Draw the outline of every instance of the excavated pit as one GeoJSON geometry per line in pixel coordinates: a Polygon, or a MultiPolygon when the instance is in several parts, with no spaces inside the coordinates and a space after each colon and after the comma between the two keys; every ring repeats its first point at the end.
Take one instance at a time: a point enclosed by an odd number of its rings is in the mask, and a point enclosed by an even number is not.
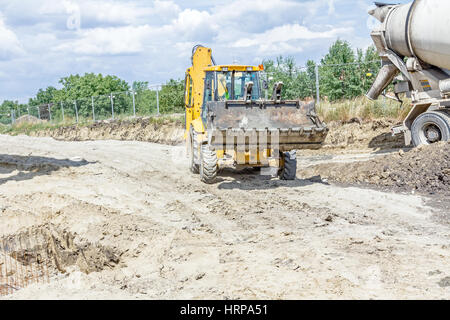
{"type": "Polygon", "coordinates": [[[0,296],[6,296],[35,283],[47,283],[59,275],[69,273],[74,270],[80,271],[87,274],[115,268],[120,263],[120,254],[111,248],[89,242],[79,238],[73,234],[52,225],[43,225],[0,238],[0,296]]]}

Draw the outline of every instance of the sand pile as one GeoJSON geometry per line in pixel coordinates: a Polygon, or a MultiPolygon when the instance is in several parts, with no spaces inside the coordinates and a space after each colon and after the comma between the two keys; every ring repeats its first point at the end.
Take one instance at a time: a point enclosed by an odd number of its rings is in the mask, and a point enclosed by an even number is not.
{"type": "Polygon", "coordinates": [[[32,124],[36,124],[44,122],[36,117],[29,115],[25,115],[23,116],[22,116],[17,119],[16,120],[16,125],[25,124],[23,123],[32,124]]]}

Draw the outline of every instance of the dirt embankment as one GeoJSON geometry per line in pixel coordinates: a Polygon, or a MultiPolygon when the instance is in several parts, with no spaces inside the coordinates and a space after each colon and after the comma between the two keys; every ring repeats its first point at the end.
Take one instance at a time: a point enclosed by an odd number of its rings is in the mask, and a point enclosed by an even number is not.
{"type": "MultiPolygon", "coordinates": [[[[31,136],[44,137],[49,136],[58,140],[71,141],[106,140],[138,141],[159,143],[171,145],[175,145],[183,142],[184,128],[184,124],[181,120],[175,121],[171,120],[159,121],[155,121],[151,118],[140,118],[132,120],[127,120],[105,121],[96,123],[85,127],[79,126],[73,126],[42,130],[30,133],[31,136]]],[[[353,149],[392,149],[404,147],[404,140],[402,136],[393,137],[390,132],[390,128],[396,124],[392,121],[384,120],[375,120],[377,121],[366,122],[354,121],[350,123],[346,123],[334,122],[329,124],[330,132],[327,138],[323,149],[319,153],[326,152],[330,149],[336,150],[353,149]]]]}
{"type": "Polygon", "coordinates": [[[432,194],[441,193],[450,194],[450,142],[443,142],[429,146],[424,146],[405,152],[401,150],[397,153],[379,157],[370,161],[350,163],[333,163],[321,164],[306,168],[299,171],[302,177],[320,176],[329,180],[343,183],[354,184],[369,184],[384,187],[392,187],[401,190],[432,194]]]}
{"type": "Polygon", "coordinates": [[[106,121],[98,122],[88,126],[72,126],[49,129],[31,132],[29,136],[42,137],[52,137],[57,140],[72,141],[107,140],[137,141],[158,143],[170,145],[176,145],[183,142],[184,129],[182,121],[178,120],[156,120],[152,118],[139,118],[131,120],[124,120],[106,121]]]}
{"type": "Polygon", "coordinates": [[[324,147],[325,151],[332,149],[389,149],[404,148],[404,137],[401,135],[393,137],[390,130],[396,123],[394,120],[376,120],[367,122],[363,122],[356,119],[349,123],[335,122],[328,124],[330,131],[325,142],[324,147]]]}

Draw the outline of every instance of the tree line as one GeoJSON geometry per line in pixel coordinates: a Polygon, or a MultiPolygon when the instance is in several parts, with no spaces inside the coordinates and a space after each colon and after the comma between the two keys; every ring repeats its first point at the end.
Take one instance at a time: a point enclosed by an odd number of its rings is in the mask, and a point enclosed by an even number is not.
{"type": "MultiPolygon", "coordinates": [[[[134,93],[134,103],[137,115],[148,115],[156,112],[157,103],[156,90],[149,90],[149,82],[137,81],[130,84],[115,76],[90,73],[82,75],[72,75],[59,79],[60,89],[50,86],[45,89],[39,89],[35,97],[29,99],[27,104],[16,101],[5,100],[0,106],[0,119],[5,123],[9,122],[12,110],[16,117],[29,113],[33,115],[48,113],[48,107],[50,106],[53,118],[62,118],[63,108],[65,116],[75,117],[77,112],[79,117],[92,118],[92,106],[94,102],[96,119],[111,118],[111,95],[113,99],[114,111],[116,115],[129,114],[133,113],[133,91],[134,93]]],[[[178,80],[170,80],[158,89],[160,113],[174,113],[184,109],[184,81],[178,80]]]]}
{"type": "MultiPolygon", "coordinates": [[[[132,110],[133,97],[130,91],[136,92],[135,99],[136,110],[138,114],[143,115],[154,113],[156,109],[156,90],[148,90],[148,82],[142,81],[133,82],[131,85],[116,76],[88,73],[84,75],[70,75],[59,80],[60,88],[50,86],[37,92],[36,96],[30,99],[27,104],[21,104],[16,101],[5,100],[0,106],[0,117],[4,117],[14,109],[16,114],[25,114],[28,106],[35,107],[51,104],[55,105],[55,117],[59,111],[58,105],[62,104],[73,115],[73,104],[77,103],[77,109],[80,116],[88,117],[92,116],[92,98],[93,96],[98,117],[111,115],[110,93],[114,93],[114,108],[118,115],[132,110]]],[[[329,49],[328,53],[322,58],[318,67],[320,84],[319,89],[321,98],[333,101],[361,96],[367,92],[380,68],[380,61],[376,49],[372,46],[364,50],[359,49],[355,51],[347,41],[337,40],[329,49]]],[[[299,67],[293,57],[280,57],[275,60],[264,60],[263,64],[269,76],[269,89],[276,81],[282,81],[284,84],[283,99],[299,99],[314,98],[316,94],[316,62],[309,60],[304,67],[299,67]]],[[[184,80],[171,80],[162,86],[159,92],[159,104],[161,113],[175,113],[184,111],[184,80]]]]}
{"type": "MultiPolygon", "coordinates": [[[[374,46],[370,46],[366,50],[358,49],[354,51],[349,43],[338,39],[330,48],[328,53],[322,58],[318,67],[319,75],[319,85],[320,97],[332,101],[355,98],[364,95],[370,88],[380,68],[380,59],[374,46]]],[[[270,76],[269,87],[278,81],[282,81],[284,85],[284,91],[283,95],[285,99],[303,99],[316,97],[316,62],[309,60],[304,67],[299,67],[292,57],[280,57],[275,60],[265,60],[263,63],[266,71],[270,76]]]]}

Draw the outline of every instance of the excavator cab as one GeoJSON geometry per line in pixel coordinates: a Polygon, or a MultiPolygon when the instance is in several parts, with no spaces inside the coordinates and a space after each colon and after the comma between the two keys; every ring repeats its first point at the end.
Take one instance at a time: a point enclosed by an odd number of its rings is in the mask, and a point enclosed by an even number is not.
{"type": "Polygon", "coordinates": [[[205,102],[216,101],[243,100],[247,98],[251,100],[261,100],[260,75],[260,70],[253,70],[253,67],[221,66],[212,68],[220,71],[205,71],[206,75],[205,80],[205,102]],[[247,93],[250,86],[252,89],[250,97],[245,97],[246,87],[247,89],[247,93]],[[239,71],[244,68],[250,69],[246,71],[239,71]]]}
{"type": "MultiPolygon", "coordinates": [[[[231,71],[212,72],[214,74],[209,76],[215,80],[215,101],[241,100],[245,100],[245,88],[248,88],[251,84],[252,88],[251,100],[257,100],[261,99],[260,80],[260,71],[248,70],[250,71],[238,71],[235,70],[231,71]]],[[[222,67],[222,69],[229,69],[232,67],[222,67]]],[[[208,71],[207,73],[207,80],[208,78],[208,71]]],[[[253,69],[250,66],[249,69],[253,69]]]]}
{"type": "Polygon", "coordinates": [[[273,168],[267,172],[277,172],[280,178],[286,180],[295,180],[297,164],[295,149],[317,149],[321,147],[329,130],[316,115],[314,102],[306,104],[300,101],[286,101],[282,99],[282,83],[276,83],[271,100],[262,99],[263,91],[261,77],[262,66],[228,65],[215,65],[210,49],[198,45],[193,51],[192,67],[187,70],[185,98],[186,108],[186,132],[185,136],[190,157],[190,167],[192,172],[200,175],[203,182],[213,183],[220,169],[227,167],[238,168],[273,168]]]}

